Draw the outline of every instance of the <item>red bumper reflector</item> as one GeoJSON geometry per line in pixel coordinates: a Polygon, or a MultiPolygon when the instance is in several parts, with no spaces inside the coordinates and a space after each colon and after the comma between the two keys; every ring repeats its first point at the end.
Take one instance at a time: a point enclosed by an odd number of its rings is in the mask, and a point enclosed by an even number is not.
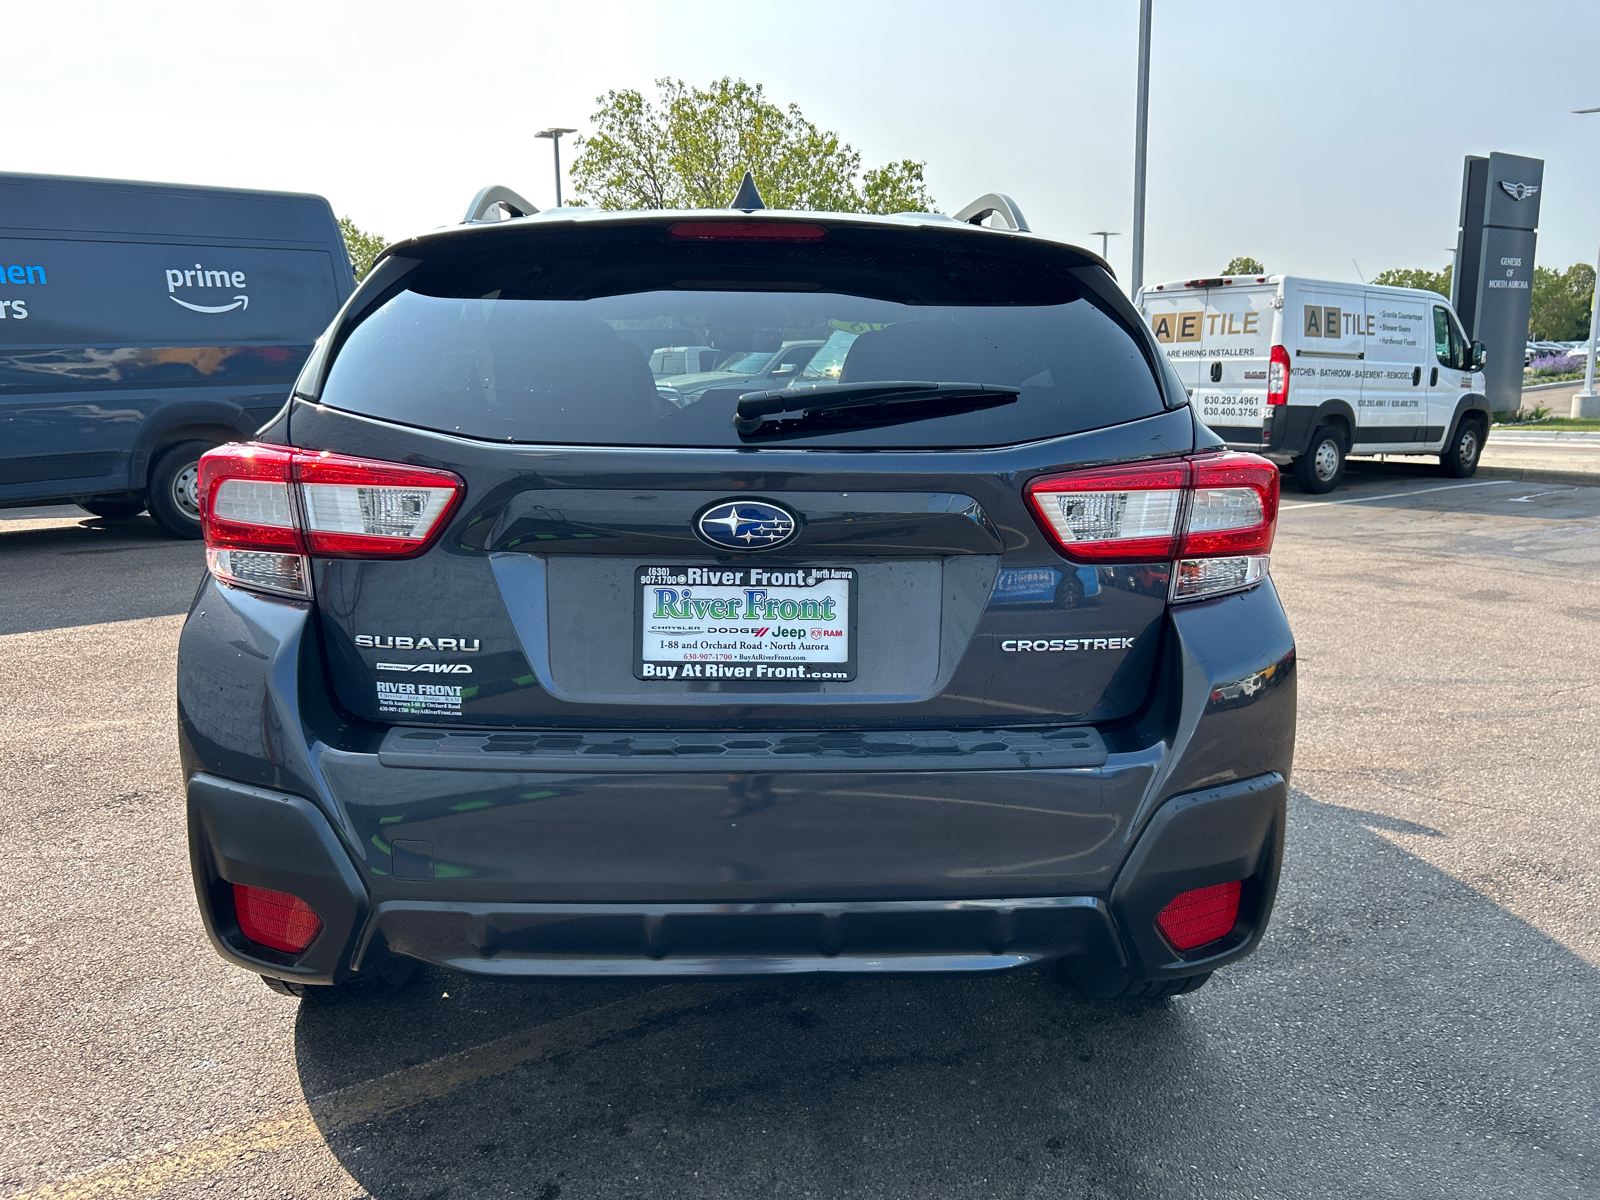
{"type": "Polygon", "coordinates": [[[1157,924],[1165,938],[1178,950],[1186,951],[1220,939],[1230,933],[1237,921],[1241,891],[1241,880],[1185,892],[1170,901],[1157,916],[1157,924]]]}
{"type": "Polygon", "coordinates": [[[298,953],[306,949],[322,930],[322,922],[315,912],[299,897],[276,891],[235,884],[233,890],[236,915],[241,932],[252,941],[281,952],[298,953]]]}

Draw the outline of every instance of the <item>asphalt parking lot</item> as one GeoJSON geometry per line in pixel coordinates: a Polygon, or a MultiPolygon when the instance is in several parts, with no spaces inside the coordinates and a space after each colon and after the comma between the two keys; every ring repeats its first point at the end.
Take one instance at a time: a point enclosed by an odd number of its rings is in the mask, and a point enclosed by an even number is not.
{"type": "Polygon", "coordinates": [[[1328,498],[1287,491],[1272,565],[1299,643],[1301,718],[1286,872],[1275,920],[1258,954],[1189,997],[1127,1009],[1077,1000],[1039,972],[987,979],[493,985],[426,971],[401,995],[299,1005],[217,959],[205,942],[189,888],[172,700],[177,631],[203,565],[199,545],[169,541],[145,518],[106,524],[65,509],[0,513],[0,799],[0,1200],[94,1197],[908,1197],[1592,1197],[1600,1193],[1600,813],[1595,806],[1600,689],[1600,488],[1501,480],[1456,481],[1412,467],[1361,473],[1328,498]]]}

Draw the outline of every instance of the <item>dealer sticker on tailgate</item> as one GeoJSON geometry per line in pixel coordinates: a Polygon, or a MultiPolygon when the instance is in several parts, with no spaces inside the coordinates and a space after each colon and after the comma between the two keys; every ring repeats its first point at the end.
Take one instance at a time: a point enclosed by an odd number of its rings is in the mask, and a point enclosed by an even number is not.
{"type": "Polygon", "coordinates": [[[644,565],[637,570],[638,612],[635,675],[646,680],[844,681],[856,678],[854,619],[856,571],[850,568],[783,566],[700,567],[644,565]]]}

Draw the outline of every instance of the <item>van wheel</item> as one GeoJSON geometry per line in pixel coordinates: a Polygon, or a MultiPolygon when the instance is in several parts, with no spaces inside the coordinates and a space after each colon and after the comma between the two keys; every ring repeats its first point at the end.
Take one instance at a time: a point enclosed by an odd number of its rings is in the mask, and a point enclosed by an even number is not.
{"type": "Polygon", "coordinates": [[[77,501],[79,507],[95,516],[107,519],[122,519],[134,517],[145,510],[144,501],[98,500],[77,501]]]}
{"type": "Polygon", "coordinates": [[[1484,438],[1479,422],[1464,418],[1458,426],[1452,441],[1440,457],[1441,468],[1448,477],[1467,478],[1475,474],[1479,464],[1484,438]]]}
{"type": "Polygon", "coordinates": [[[155,458],[150,471],[146,502],[149,513],[162,528],[175,537],[187,539],[199,539],[202,535],[198,498],[198,464],[200,456],[214,447],[215,443],[204,441],[188,441],[168,447],[155,458]]]}
{"type": "Polygon", "coordinates": [[[1325,425],[1317,428],[1306,451],[1294,460],[1294,469],[1297,480],[1304,491],[1319,494],[1330,492],[1341,482],[1345,468],[1345,447],[1342,432],[1332,425],[1325,425]]]}

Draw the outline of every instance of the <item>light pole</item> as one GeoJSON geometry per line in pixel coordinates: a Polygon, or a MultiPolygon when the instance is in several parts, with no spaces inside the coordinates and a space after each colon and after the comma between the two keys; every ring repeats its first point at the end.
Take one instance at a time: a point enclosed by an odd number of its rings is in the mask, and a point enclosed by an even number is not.
{"type": "Polygon", "coordinates": [[[570,128],[552,127],[536,134],[536,138],[551,139],[554,159],[556,208],[562,207],[561,175],[559,148],[559,142],[562,135],[577,131],[570,128]]]}
{"type": "Polygon", "coordinates": [[[1145,207],[1150,46],[1151,34],[1152,0],[1140,0],[1138,87],[1136,115],[1136,127],[1132,261],[1130,275],[1130,295],[1137,295],[1143,283],[1145,227],[1145,207]]]}
{"type": "Polygon", "coordinates": [[[1116,231],[1093,231],[1090,236],[1098,236],[1102,238],[1102,259],[1108,260],[1108,240],[1110,236],[1120,236],[1120,233],[1116,231]]]}
{"type": "MultiPolygon", "coordinates": [[[[1594,388],[1595,369],[1597,349],[1600,349],[1600,259],[1597,259],[1597,284],[1591,296],[1591,326],[1584,384],[1582,391],[1575,395],[1571,403],[1569,416],[1573,418],[1589,418],[1600,417],[1600,396],[1596,395],[1594,388]]],[[[1575,114],[1600,113],[1600,109],[1574,110],[1575,114]]]]}

